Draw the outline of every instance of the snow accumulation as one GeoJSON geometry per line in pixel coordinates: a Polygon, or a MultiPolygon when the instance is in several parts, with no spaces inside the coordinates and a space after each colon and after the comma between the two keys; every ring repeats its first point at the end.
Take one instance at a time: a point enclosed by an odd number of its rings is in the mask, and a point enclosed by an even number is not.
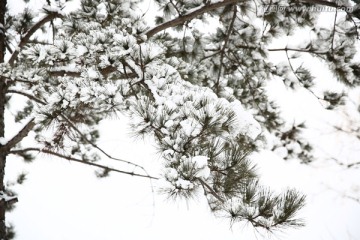
{"type": "Polygon", "coordinates": [[[182,189],[189,189],[189,190],[194,188],[194,184],[191,182],[190,181],[179,178],[175,183],[175,186],[182,189]]]}
{"type": "MultiPolygon", "coordinates": [[[[225,99],[221,98],[219,99],[209,88],[192,85],[191,83],[182,80],[176,70],[170,66],[159,66],[155,64],[149,66],[148,73],[152,75],[151,79],[145,81],[152,93],[156,101],[159,114],[165,110],[163,109],[176,109],[175,113],[169,117],[173,122],[168,123],[168,126],[174,122],[175,118],[179,118],[181,112],[187,116],[201,116],[206,115],[215,119],[220,124],[228,120],[226,115],[222,112],[217,112],[217,109],[226,109],[225,112],[232,112],[235,114],[236,118],[229,132],[233,136],[240,134],[246,135],[253,139],[254,139],[261,133],[261,125],[254,119],[252,115],[243,108],[240,102],[236,100],[231,103],[225,99]],[[199,104],[203,102],[204,106],[199,109],[195,106],[199,104]],[[168,78],[163,78],[166,74],[168,78]]],[[[184,120],[180,121],[180,123],[182,130],[186,136],[196,136],[200,132],[202,127],[200,121],[192,117],[188,117],[184,120]]]]}
{"type": "Polygon", "coordinates": [[[8,140],[6,138],[2,137],[0,137],[0,145],[2,145],[3,146],[7,144],[8,140]]]}
{"type": "Polygon", "coordinates": [[[6,202],[7,202],[17,199],[17,197],[15,196],[11,196],[2,191],[0,191],[0,200],[2,200],[2,199],[6,202]]]}
{"type": "Polygon", "coordinates": [[[90,79],[99,79],[100,75],[95,69],[96,68],[88,68],[86,74],[89,78],[90,79]]]}
{"type": "Polygon", "coordinates": [[[42,8],[44,8],[42,9],[46,11],[53,12],[62,13],[61,9],[59,7],[55,6],[44,5],[42,8]]]}
{"type": "Polygon", "coordinates": [[[245,133],[252,139],[256,139],[256,137],[258,137],[261,132],[261,128],[260,124],[256,121],[250,113],[244,109],[240,102],[241,101],[236,100],[232,102],[231,101],[230,105],[235,113],[236,113],[238,124],[237,122],[238,132],[235,127],[235,129],[233,129],[234,134],[245,133]]]}
{"type": "MultiPolygon", "coordinates": [[[[191,172],[195,172],[194,176],[193,177],[205,180],[210,176],[210,169],[208,166],[208,157],[199,155],[199,156],[190,157],[190,158],[183,157],[182,159],[180,168],[185,167],[191,168],[191,172]]],[[[170,187],[167,182],[166,184],[162,186],[166,186],[168,188],[176,188],[188,190],[194,189],[195,186],[193,182],[189,180],[184,179],[184,176],[183,176],[175,169],[171,167],[167,167],[164,175],[166,180],[171,183],[170,187]]]]}
{"type": "Polygon", "coordinates": [[[207,179],[210,175],[210,169],[208,166],[208,160],[209,158],[205,156],[194,156],[191,160],[195,165],[197,169],[198,170],[196,175],[198,178],[207,179]]]}
{"type": "Polygon", "coordinates": [[[103,2],[101,2],[97,7],[96,18],[100,20],[101,21],[105,20],[107,18],[108,14],[105,3],[103,2]]]}

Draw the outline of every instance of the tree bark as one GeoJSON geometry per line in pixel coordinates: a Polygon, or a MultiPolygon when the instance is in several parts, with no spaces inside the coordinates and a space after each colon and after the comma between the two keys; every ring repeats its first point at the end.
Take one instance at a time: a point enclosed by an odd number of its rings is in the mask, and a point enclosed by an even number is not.
{"type": "MultiPolygon", "coordinates": [[[[7,88],[5,80],[1,76],[0,81],[0,138],[5,136],[5,115],[6,93],[6,88],[7,88]]],[[[0,0],[0,63],[4,63],[4,58],[6,50],[5,41],[4,23],[6,8],[7,0],[0,0]]],[[[5,240],[6,238],[6,229],[5,220],[6,204],[4,199],[0,199],[0,239],[5,240]]],[[[5,172],[6,159],[7,153],[4,151],[0,151],[0,192],[5,192],[4,178],[5,172]]]]}

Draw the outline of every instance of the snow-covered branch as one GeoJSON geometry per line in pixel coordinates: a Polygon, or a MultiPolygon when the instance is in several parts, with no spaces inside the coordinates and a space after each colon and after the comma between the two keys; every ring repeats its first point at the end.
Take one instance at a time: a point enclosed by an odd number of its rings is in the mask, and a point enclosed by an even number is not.
{"type": "Polygon", "coordinates": [[[2,191],[0,191],[0,202],[4,201],[6,205],[10,205],[15,203],[18,202],[18,198],[15,196],[11,196],[6,193],[2,191]]]}
{"type": "Polygon", "coordinates": [[[161,24],[147,31],[145,35],[149,38],[162,31],[169,28],[182,24],[199,16],[207,12],[223,7],[234,4],[238,2],[242,2],[239,0],[226,0],[222,1],[219,1],[211,4],[205,5],[188,13],[174,19],[161,24]]]}
{"type": "Polygon", "coordinates": [[[25,34],[25,35],[21,37],[20,41],[17,47],[10,58],[8,62],[12,67],[16,59],[20,52],[20,48],[21,49],[27,44],[30,39],[31,36],[39,29],[44,26],[44,24],[53,20],[57,18],[62,18],[63,16],[57,11],[52,11],[54,12],[48,11],[48,14],[30,28],[25,34]]]}
{"type": "Polygon", "coordinates": [[[10,89],[6,91],[8,92],[6,93],[11,93],[21,95],[26,97],[29,98],[29,99],[41,104],[43,105],[47,104],[45,102],[41,100],[30,94],[23,92],[15,90],[10,89]]]}
{"type": "Polygon", "coordinates": [[[35,124],[35,123],[34,119],[31,119],[18,133],[3,146],[0,147],[0,151],[7,152],[17,144],[24,138],[27,136],[30,131],[34,128],[35,124]]]}
{"type": "MultiPolygon", "coordinates": [[[[64,70],[58,70],[54,69],[56,70],[50,70],[49,72],[50,76],[55,77],[67,76],[72,77],[79,77],[81,76],[81,72],[80,71],[64,70]]],[[[103,68],[99,68],[99,73],[100,73],[104,76],[106,76],[117,71],[117,68],[112,66],[110,66],[103,68]]],[[[137,75],[135,72],[131,72],[131,73],[122,74],[122,75],[116,78],[117,79],[121,80],[122,79],[131,79],[137,77],[137,75]]]]}

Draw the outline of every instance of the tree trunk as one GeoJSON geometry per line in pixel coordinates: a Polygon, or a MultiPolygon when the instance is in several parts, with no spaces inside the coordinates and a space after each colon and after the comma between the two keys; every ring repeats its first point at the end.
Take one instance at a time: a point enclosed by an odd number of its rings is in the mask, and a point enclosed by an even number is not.
{"type": "MultiPolygon", "coordinates": [[[[5,136],[5,116],[6,92],[6,88],[7,88],[5,80],[2,78],[0,78],[0,138],[5,136]]],[[[7,0],[0,0],[0,63],[4,63],[4,57],[6,49],[5,43],[4,22],[5,17],[6,7],[7,0]]],[[[6,204],[4,199],[0,199],[0,239],[6,240],[6,233],[5,218],[6,204]]],[[[6,157],[7,153],[0,151],[0,192],[5,192],[4,178],[5,172],[6,157]]]]}

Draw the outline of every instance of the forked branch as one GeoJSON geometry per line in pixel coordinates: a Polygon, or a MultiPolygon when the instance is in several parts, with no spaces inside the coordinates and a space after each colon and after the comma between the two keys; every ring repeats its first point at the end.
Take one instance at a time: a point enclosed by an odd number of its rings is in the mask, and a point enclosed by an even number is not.
{"type": "Polygon", "coordinates": [[[20,53],[20,49],[22,49],[29,41],[31,36],[46,23],[51,21],[57,18],[62,18],[63,16],[58,12],[49,12],[48,15],[47,15],[38,22],[32,26],[20,40],[20,42],[10,58],[8,62],[11,65],[9,66],[13,66],[16,59],[19,53],[20,53]]]}
{"type": "MultiPolygon", "coordinates": [[[[149,175],[145,169],[145,168],[137,164],[118,158],[112,156],[105,151],[92,141],[87,138],[75,125],[75,124],[70,121],[65,115],[61,114],[59,114],[59,118],[60,117],[85,141],[93,147],[98,150],[103,154],[110,159],[128,164],[133,166],[142,170],[145,174],[144,176],[149,176],[149,175]]],[[[17,91],[8,91],[9,93],[13,93],[22,95],[34,101],[43,105],[47,104],[41,100],[36,98],[33,96],[29,94],[17,91]]],[[[27,129],[30,131],[34,126],[31,125],[31,129],[29,128],[30,126],[26,127],[22,130],[27,129]]],[[[33,121],[33,120],[27,125],[35,123],[33,121]]],[[[7,152],[8,151],[12,148],[7,148],[7,152]]],[[[6,146],[5,144],[0,150],[6,146]]]]}

